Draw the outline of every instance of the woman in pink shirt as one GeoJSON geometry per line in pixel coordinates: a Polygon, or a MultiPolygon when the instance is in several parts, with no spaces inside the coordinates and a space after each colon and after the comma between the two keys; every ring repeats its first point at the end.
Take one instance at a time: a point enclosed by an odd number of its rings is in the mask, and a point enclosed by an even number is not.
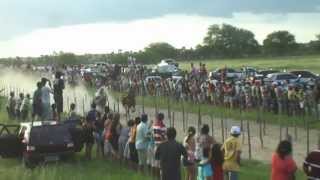
{"type": "Polygon", "coordinates": [[[295,178],[295,173],[297,169],[296,163],[295,162],[292,157],[292,145],[290,141],[285,140],[280,142],[275,153],[272,156],[272,161],[271,166],[272,164],[272,169],[271,180],[294,180],[295,178]]]}

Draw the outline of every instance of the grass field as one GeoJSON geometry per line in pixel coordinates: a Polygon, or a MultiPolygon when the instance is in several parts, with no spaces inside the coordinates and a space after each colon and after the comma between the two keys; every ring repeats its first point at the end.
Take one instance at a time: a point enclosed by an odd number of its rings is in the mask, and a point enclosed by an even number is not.
{"type": "MultiPolygon", "coordinates": [[[[286,69],[290,71],[293,70],[309,70],[315,73],[320,73],[320,55],[315,56],[301,56],[287,57],[265,58],[258,58],[236,59],[222,59],[204,60],[198,61],[200,60],[193,61],[196,65],[201,62],[206,64],[208,70],[211,71],[223,67],[227,66],[228,67],[240,69],[241,67],[246,66],[254,67],[258,69],[273,69],[282,70],[286,69]]],[[[188,61],[183,61],[179,62],[179,67],[184,70],[190,70],[190,63],[192,60],[188,61]]]]}

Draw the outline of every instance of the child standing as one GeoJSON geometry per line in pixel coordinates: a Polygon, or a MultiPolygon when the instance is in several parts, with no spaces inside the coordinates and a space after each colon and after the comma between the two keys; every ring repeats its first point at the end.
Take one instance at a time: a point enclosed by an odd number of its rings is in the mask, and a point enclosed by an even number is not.
{"type": "Polygon", "coordinates": [[[224,158],[221,149],[221,144],[217,144],[213,145],[211,153],[211,163],[213,174],[213,180],[223,180],[223,169],[222,169],[224,158]]]}
{"type": "Polygon", "coordinates": [[[195,143],[195,137],[196,131],[194,127],[189,127],[188,130],[188,134],[184,139],[183,144],[186,149],[188,156],[188,157],[187,161],[184,161],[184,165],[186,168],[186,180],[195,180],[196,176],[196,169],[195,162],[196,164],[195,151],[196,146],[195,143]]]}

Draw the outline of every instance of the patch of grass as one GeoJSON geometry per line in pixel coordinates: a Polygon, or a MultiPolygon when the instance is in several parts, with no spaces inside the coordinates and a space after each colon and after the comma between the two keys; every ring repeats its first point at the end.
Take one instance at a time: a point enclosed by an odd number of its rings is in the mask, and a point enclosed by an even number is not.
{"type": "Polygon", "coordinates": [[[235,59],[209,59],[199,60],[191,61],[193,60],[179,62],[179,67],[184,70],[190,70],[190,62],[195,62],[193,63],[201,62],[206,64],[208,70],[211,71],[222,67],[227,66],[231,68],[236,68],[238,69],[244,66],[249,66],[254,67],[260,69],[268,69],[272,68],[273,69],[282,70],[286,69],[290,71],[293,70],[309,70],[315,73],[320,73],[320,55],[315,55],[313,56],[295,56],[289,57],[257,58],[235,59]]]}

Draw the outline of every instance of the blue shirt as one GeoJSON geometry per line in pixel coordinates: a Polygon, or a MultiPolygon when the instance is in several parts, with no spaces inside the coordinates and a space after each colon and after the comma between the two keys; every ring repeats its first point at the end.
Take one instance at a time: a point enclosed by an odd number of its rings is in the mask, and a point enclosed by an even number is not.
{"type": "Polygon", "coordinates": [[[148,145],[148,132],[149,132],[147,124],[143,122],[142,122],[137,126],[136,139],[136,144],[135,142],[136,148],[137,150],[146,149],[147,149],[148,145]]]}

